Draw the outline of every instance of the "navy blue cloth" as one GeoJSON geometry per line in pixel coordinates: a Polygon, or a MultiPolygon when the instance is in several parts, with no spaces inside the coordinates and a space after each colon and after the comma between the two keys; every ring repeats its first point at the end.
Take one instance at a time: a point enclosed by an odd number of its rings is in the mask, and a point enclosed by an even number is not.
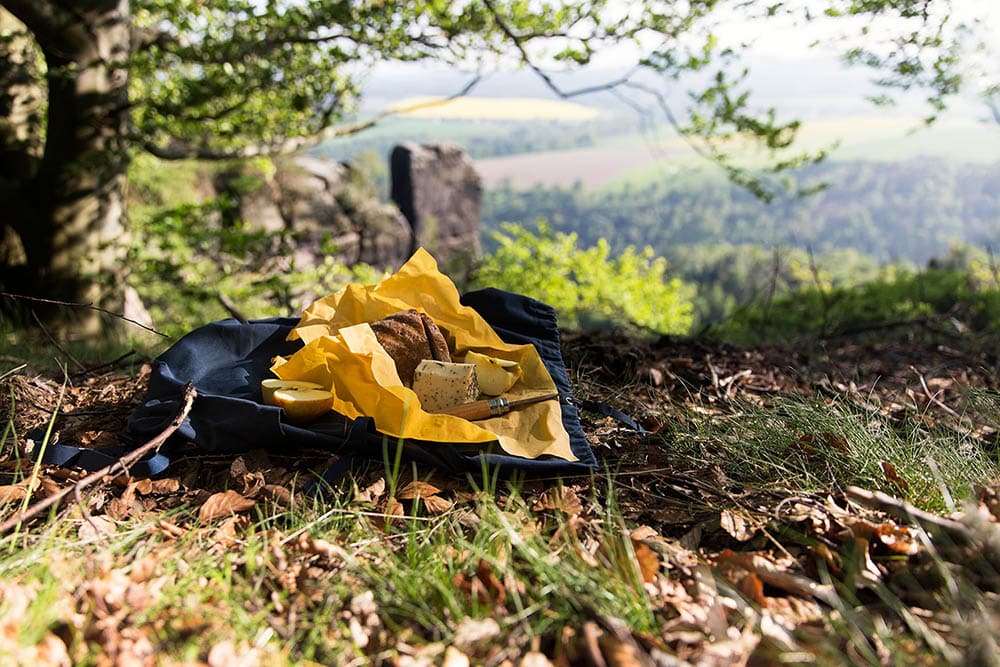
{"type": "MultiPolygon", "coordinates": [[[[302,427],[285,422],[281,409],[261,404],[260,383],[270,375],[273,356],[293,354],[302,344],[285,340],[298,319],[276,318],[242,323],[230,319],[210,324],[189,333],[155,360],[146,402],[133,412],[128,423],[128,439],[137,446],[162,431],[179,411],[184,386],[190,381],[199,393],[190,414],[173,438],[190,441],[206,451],[236,453],[259,447],[287,454],[301,447],[317,448],[382,460],[384,447],[394,448],[397,441],[376,432],[370,419],[350,421],[335,413],[302,427]]],[[[455,472],[477,472],[488,469],[507,474],[517,471],[536,474],[559,475],[587,473],[598,465],[581,427],[562,356],[555,312],[550,306],[524,296],[491,288],[463,295],[462,303],[477,310],[506,343],[534,344],[560,393],[563,422],[570,437],[570,447],[580,461],[570,462],[552,457],[529,459],[507,455],[498,446],[462,445],[405,440],[404,457],[455,472]]]]}

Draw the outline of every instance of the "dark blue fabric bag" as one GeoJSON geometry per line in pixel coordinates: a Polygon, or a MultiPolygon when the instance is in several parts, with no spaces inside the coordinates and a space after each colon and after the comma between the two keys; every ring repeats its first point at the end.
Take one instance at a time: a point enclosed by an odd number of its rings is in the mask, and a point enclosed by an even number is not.
{"type": "MultiPolygon", "coordinates": [[[[260,448],[288,455],[300,448],[325,449],[338,453],[382,460],[386,437],[376,431],[372,419],[349,420],[335,413],[302,427],[285,422],[281,409],[261,404],[260,382],[273,375],[269,371],[274,355],[289,355],[301,347],[301,342],[285,340],[299,319],[275,318],[241,323],[232,319],[208,324],[186,335],[154,361],[146,401],[130,416],[126,437],[128,446],[96,450],[63,445],[51,446],[45,457],[47,463],[98,469],[163,431],[180,410],[182,392],[189,381],[199,392],[188,417],[171,442],[191,441],[202,450],[219,453],[237,453],[260,448]]],[[[560,336],[553,308],[528,297],[491,288],[464,294],[461,303],[476,309],[506,343],[535,345],[560,394],[562,416],[576,463],[552,457],[529,459],[508,455],[497,446],[465,445],[404,440],[404,454],[408,459],[430,464],[451,472],[478,472],[486,468],[508,474],[517,471],[533,474],[554,475],[586,474],[598,465],[583,431],[560,349],[560,336]]],[[[159,474],[171,463],[169,450],[142,462],[132,473],[138,476],[159,474]]]]}

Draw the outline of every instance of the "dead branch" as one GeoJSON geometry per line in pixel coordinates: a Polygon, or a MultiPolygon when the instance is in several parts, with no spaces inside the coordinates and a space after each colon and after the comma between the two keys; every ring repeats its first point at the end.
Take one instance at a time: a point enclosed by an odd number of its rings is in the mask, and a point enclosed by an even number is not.
{"type": "Polygon", "coordinates": [[[54,305],[79,308],[84,308],[97,311],[125,321],[158,335],[162,337],[170,339],[172,337],[126,316],[89,303],[68,302],[12,293],[4,291],[0,291],[0,297],[6,298],[17,301],[19,300],[54,305]]]}
{"type": "Polygon", "coordinates": [[[188,383],[183,395],[183,404],[177,416],[162,432],[121,459],[77,481],[73,486],[40,501],[23,512],[9,518],[0,525],[0,536],[62,501],[66,497],[72,495],[79,500],[83,490],[118,473],[128,473],[132,466],[147,454],[157,450],[182,424],[191,410],[197,392],[193,386],[188,383]]]}
{"type": "Polygon", "coordinates": [[[928,400],[942,409],[948,414],[961,421],[962,417],[959,413],[944,403],[931,392],[924,376],[917,368],[910,364],[909,368],[918,376],[924,393],[928,400]]]}
{"type": "Polygon", "coordinates": [[[219,302],[231,316],[242,324],[246,324],[248,320],[233,302],[228,297],[221,293],[216,295],[219,302]]]}
{"type": "Polygon", "coordinates": [[[53,346],[58,350],[66,357],[76,365],[80,372],[86,372],[86,367],[73,355],[58,342],[44,325],[34,310],[31,310],[32,317],[43,333],[53,346]]]}
{"type": "Polygon", "coordinates": [[[918,524],[925,530],[933,535],[945,536],[958,545],[967,544],[976,540],[974,533],[962,523],[923,511],[908,503],[881,492],[872,492],[850,485],[846,490],[847,496],[852,500],[866,507],[880,511],[888,514],[898,521],[918,524]]]}
{"type": "Polygon", "coordinates": [[[71,377],[76,377],[89,375],[113,367],[117,365],[126,359],[136,354],[136,350],[133,349],[110,361],[87,367],[85,370],[71,374],[71,377]]]}

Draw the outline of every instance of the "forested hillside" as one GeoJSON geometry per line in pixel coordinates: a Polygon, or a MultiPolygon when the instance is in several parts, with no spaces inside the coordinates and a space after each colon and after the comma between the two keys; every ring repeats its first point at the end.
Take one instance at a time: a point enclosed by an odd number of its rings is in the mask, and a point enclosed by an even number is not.
{"type": "Polygon", "coordinates": [[[588,245],[606,237],[617,251],[628,245],[651,246],[656,253],[673,259],[681,246],[706,243],[755,244],[809,248],[818,253],[839,249],[854,249],[879,261],[903,260],[922,265],[957,241],[983,245],[995,243],[996,225],[1000,217],[1000,165],[954,164],[938,158],[899,162],[832,162],[802,170],[792,177],[801,185],[826,183],[826,190],[811,196],[779,199],[767,205],[745,190],[720,178],[676,176],[642,186],[628,185],[589,192],[581,188],[537,188],[519,192],[508,187],[486,192],[484,203],[484,227],[488,232],[503,222],[530,224],[543,217],[557,230],[578,232],[581,242],[588,245]]]}

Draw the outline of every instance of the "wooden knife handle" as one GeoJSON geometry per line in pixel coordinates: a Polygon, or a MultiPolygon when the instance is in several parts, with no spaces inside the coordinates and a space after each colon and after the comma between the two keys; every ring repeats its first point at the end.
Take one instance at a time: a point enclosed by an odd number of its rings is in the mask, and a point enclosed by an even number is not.
{"type": "Polygon", "coordinates": [[[483,419],[504,414],[510,410],[510,403],[506,398],[500,397],[491,399],[479,400],[468,403],[462,404],[438,411],[438,414],[445,414],[458,417],[472,421],[483,419]]]}
{"type": "Polygon", "coordinates": [[[559,398],[559,393],[555,393],[519,399],[512,401],[503,396],[462,404],[438,411],[437,414],[445,414],[462,418],[473,421],[506,414],[514,408],[521,406],[559,398]]]}

